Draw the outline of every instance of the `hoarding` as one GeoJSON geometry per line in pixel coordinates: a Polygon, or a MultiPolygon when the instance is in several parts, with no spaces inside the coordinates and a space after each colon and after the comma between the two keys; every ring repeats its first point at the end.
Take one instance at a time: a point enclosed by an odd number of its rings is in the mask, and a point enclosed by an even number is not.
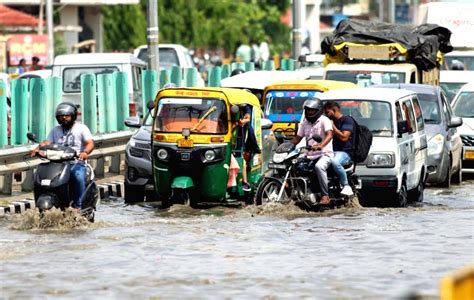
{"type": "Polygon", "coordinates": [[[32,57],[37,56],[40,60],[40,65],[45,65],[49,64],[48,59],[48,39],[47,35],[29,34],[19,34],[15,35],[12,35],[8,41],[9,59],[9,65],[18,65],[20,59],[24,58],[29,66],[30,66],[32,57]]]}

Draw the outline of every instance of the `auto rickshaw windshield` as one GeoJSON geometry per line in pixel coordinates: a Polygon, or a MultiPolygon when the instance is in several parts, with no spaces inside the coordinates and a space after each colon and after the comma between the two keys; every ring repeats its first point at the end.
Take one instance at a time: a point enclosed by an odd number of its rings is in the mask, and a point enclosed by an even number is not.
{"type": "Polygon", "coordinates": [[[192,133],[219,134],[226,134],[228,130],[228,116],[225,102],[223,100],[214,98],[173,98],[169,97],[160,99],[155,121],[155,131],[160,132],[170,132],[181,133],[183,128],[189,128],[192,133]]]}
{"type": "Polygon", "coordinates": [[[295,114],[302,115],[302,108],[304,101],[315,96],[321,92],[319,91],[313,91],[281,90],[276,91],[269,91],[266,95],[265,115],[268,116],[276,114],[295,114]]]}

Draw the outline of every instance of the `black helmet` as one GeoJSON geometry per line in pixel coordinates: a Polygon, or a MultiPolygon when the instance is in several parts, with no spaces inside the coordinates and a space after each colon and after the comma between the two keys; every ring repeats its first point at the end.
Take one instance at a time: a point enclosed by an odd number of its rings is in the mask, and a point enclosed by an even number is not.
{"type": "Polygon", "coordinates": [[[451,70],[465,70],[464,65],[461,61],[457,60],[453,60],[451,66],[451,70]]]}
{"type": "Polygon", "coordinates": [[[245,73],[245,70],[238,68],[237,68],[232,71],[230,76],[239,75],[237,74],[245,73]]]}
{"type": "Polygon", "coordinates": [[[59,124],[65,127],[69,127],[73,125],[72,124],[77,118],[78,112],[77,106],[72,103],[68,102],[62,102],[57,106],[55,115],[57,120],[59,124]],[[71,124],[64,124],[61,121],[60,116],[68,116],[68,115],[72,116],[72,120],[71,124]]]}
{"type": "Polygon", "coordinates": [[[310,98],[305,101],[303,105],[304,115],[307,120],[312,123],[314,123],[321,115],[323,111],[323,104],[321,100],[316,98],[310,98]]]}

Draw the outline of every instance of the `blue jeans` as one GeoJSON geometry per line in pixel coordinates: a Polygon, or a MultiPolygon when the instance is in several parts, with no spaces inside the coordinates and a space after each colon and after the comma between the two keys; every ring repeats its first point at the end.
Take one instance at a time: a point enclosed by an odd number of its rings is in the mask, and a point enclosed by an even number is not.
{"type": "Polygon", "coordinates": [[[72,199],[74,203],[74,207],[77,208],[82,209],[82,197],[86,189],[86,166],[84,161],[76,161],[71,169],[70,175],[72,182],[73,194],[72,199]]]}
{"type": "Polygon", "coordinates": [[[347,175],[342,165],[350,161],[352,159],[351,158],[348,153],[347,153],[343,151],[335,151],[334,154],[335,154],[331,161],[331,164],[334,170],[338,176],[340,181],[341,185],[348,185],[348,182],[347,175]]]}

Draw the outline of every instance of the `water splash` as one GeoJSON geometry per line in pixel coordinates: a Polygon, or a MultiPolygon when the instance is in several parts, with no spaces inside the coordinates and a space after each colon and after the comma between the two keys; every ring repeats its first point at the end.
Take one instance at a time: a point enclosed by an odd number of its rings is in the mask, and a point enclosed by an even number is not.
{"type": "Polygon", "coordinates": [[[75,209],[69,208],[63,211],[62,210],[53,208],[53,209],[40,213],[38,209],[28,210],[24,213],[11,216],[12,223],[8,228],[15,230],[27,230],[42,229],[62,231],[66,231],[74,229],[85,229],[89,227],[91,223],[75,209]]]}

